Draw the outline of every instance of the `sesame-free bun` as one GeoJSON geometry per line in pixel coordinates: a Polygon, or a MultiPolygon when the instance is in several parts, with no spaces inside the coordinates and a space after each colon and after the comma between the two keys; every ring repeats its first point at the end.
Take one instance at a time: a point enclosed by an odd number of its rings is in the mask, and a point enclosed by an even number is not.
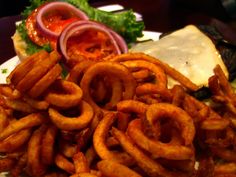
{"type": "Polygon", "coordinates": [[[21,37],[18,31],[16,29],[16,31],[12,37],[14,48],[17,55],[21,61],[27,57],[28,57],[28,53],[27,55],[26,50],[27,45],[26,43],[21,37]]]}

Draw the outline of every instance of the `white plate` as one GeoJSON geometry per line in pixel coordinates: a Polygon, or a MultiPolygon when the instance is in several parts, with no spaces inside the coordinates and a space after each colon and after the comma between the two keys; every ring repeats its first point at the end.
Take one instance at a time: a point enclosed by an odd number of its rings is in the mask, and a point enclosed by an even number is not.
{"type": "MultiPolygon", "coordinates": [[[[16,56],[8,60],[1,65],[0,66],[0,83],[6,83],[6,78],[15,67],[20,62],[18,57],[16,56]]],[[[161,33],[157,32],[149,31],[144,31],[143,34],[144,34],[143,37],[139,38],[138,39],[139,43],[140,41],[153,40],[158,40],[161,33]]]]}

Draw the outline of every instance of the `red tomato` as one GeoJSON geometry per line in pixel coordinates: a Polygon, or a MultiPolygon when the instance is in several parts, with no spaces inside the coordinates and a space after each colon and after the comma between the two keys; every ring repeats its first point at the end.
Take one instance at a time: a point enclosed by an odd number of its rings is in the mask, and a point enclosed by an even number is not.
{"type": "MultiPolygon", "coordinates": [[[[51,43],[50,44],[53,49],[57,48],[56,47],[56,39],[54,39],[50,38],[41,32],[38,28],[36,22],[36,17],[38,12],[42,6],[40,6],[32,12],[30,16],[26,19],[26,26],[28,35],[31,40],[36,44],[40,46],[51,43]]],[[[49,14],[48,14],[42,18],[43,22],[46,28],[50,29],[52,31],[60,34],[63,29],[69,24],[75,21],[80,19],[72,16],[65,19],[63,16],[63,14],[58,12],[53,12],[49,14]]]]}

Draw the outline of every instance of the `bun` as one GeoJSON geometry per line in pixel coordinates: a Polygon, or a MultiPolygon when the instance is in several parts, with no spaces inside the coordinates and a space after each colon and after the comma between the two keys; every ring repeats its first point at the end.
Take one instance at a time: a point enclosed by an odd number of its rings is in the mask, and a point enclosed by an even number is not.
{"type": "Polygon", "coordinates": [[[17,55],[21,61],[27,57],[29,56],[26,52],[27,45],[26,43],[21,37],[18,31],[16,29],[16,31],[12,37],[14,48],[17,55]]]}

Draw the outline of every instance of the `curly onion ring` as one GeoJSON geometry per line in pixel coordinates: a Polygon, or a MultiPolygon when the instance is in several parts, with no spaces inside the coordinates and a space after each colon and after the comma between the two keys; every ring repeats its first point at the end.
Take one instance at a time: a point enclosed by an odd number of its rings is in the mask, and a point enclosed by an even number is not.
{"type": "Polygon", "coordinates": [[[129,70],[124,66],[115,62],[110,62],[106,61],[108,62],[99,62],[93,65],[87,69],[82,79],[80,84],[82,89],[84,92],[84,98],[96,111],[101,109],[94,101],[90,93],[90,85],[92,81],[95,77],[96,76],[102,73],[109,75],[113,75],[113,76],[118,78],[123,81],[122,82],[124,86],[123,100],[130,99],[132,99],[135,93],[135,88],[136,84],[135,80],[129,70]]]}
{"type": "Polygon", "coordinates": [[[121,152],[120,153],[111,151],[107,148],[106,143],[106,137],[109,130],[112,124],[115,122],[116,118],[116,114],[112,113],[107,113],[100,122],[95,130],[93,137],[93,144],[96,151],[100,158],[106,160],[112,160],[118,163],[129,165],[133,164],[133,160],[127,153],[121,152]]]}
{"type": "Polygon", "coordinates": [[[56,80],[51,87],[52,87],[52,90],[48,91],[45,97],[45,100],[51,104],[60,108],[67,109],[65,108],[73,107],[79,104],[82,98],[83,94],[83,93],[80,87],[76,84],[75,83],[59,79],[61,80],[56,80]]]}
{"type": "Polygon", "coordinates": [[[191,145],[192,142],[195,135],[195,129],[192,118],[188,115],[185,111],[178,107],[168,103],[158,103],[149,106],[146,113],[146,118],[150,125],[153,126],[154,126],[155,123],[162,118],[169,118],[176,122],[180,128],[182,137],[183,137],[185,146],[186,145],[191,145]]]}
{"type": "Polygon", "coordinates": [[[190,148],[185,146],[178,145],[171,143],[164,143],[150,139],[147,137],[145,135],[142,131],[141,119],[135,119],[130,122],[127,130],[128,134],[134,141],[138,146],[144,149],[152,154],[152,156],[156,158],[159,157],[175,160],[182,160],[189,159],[194,155],[194,151],[190,148]]]}
{"type": "Polygon", "coordinates": [[[83,101],[81,101],[78,107],[81,112],[79,116],[77,117],[71,118],[73,117],[68,117],[64,116],[57,111],[56,109],[50,108],[49,109],[49,114],[50,118],[55,125],[59,128],[63,130],[76,130],[84,128],[90,123],[93,117],[94,113],[93,109],[92,108],[87,102],[83,101]]]}

